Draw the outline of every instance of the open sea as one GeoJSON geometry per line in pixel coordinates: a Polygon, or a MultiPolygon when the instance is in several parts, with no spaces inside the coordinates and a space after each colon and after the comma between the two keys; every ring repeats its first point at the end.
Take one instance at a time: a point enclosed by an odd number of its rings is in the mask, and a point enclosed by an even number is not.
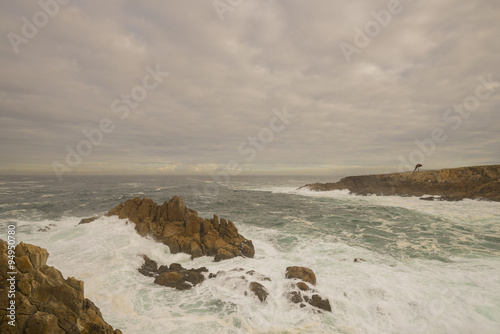
{"type": "Polygon", "coordinates": [[[217,183],[207,176],[68,176],[61,182],[54,176],[2,176],[0,180],[0,236],[6,241],[7,224],[17,223],[17,240],[47,248],[50,254],[48,263],[61,271],[65,277],[72,276],[85,281],[85,295],[98,306],[107,322],[126,333],[446,333],[500,333],[500,203],[474,200],[455,202],[428,202],[415,197],[350,196],[346,191],[316,192],[297,189],[302,185],[313,182],[337,181],[339,177],[273,176],[234,176],[227,182],[217,183]],[[78,225],[80,219],[102,214],[129,198],[148,197],[160,204],[176,195],[182,196],[187,207],[197,210],[200,217],[211,218],[214,214],[234,222],[240,233],[254,242],[256,258],[236,258],[215,263],[211,256],[192,260],[188,254],[170,254],[167,246],[139,236],[132,225],[116,217],[103,217],[89,224],[78,225]],[[248,286],[230,275],[209,279],[185,292],[153,284],[154,279],[140,274],[137,270],[143,263],[142,253],[161,264],[180,263],[186,268],[206,267],[212,272],[242,268],[270,277],[271,281],[262,282],[270,293],[265,303],[244,294],[248,286]],[[308,267],[316,273],[318,294],[329,299],[333,312],[316,313],[310,308],[302,309],[288,301],[285,292],[290,280],[285,279],[285,268],[292,265],[308,267]],[[363,258],[365,262],[354,262],[354,258],[363,258]]]}

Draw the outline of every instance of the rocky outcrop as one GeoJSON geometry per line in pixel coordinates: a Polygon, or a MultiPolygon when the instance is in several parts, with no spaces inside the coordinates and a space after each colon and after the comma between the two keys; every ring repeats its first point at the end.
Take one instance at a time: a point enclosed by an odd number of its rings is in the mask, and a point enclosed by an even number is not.
{"type": "Polygon", "coordinates": [[[324,191],[348,189],[352,193],[360,195],[374,194],[380,195],[418,196],[429,195],[440,196],[440,200],[458,200],[466,198],[475,199],[486,199],[494,201],[500,201],[500,165],[465,167],[459,168],[386,174],[355,176],[346,177],[335,183],[319,183],[309,184],[302,187],[317,191],[324,191]]]}
{"type": "Polygon", "coordinates": [[[143,258],[145,262],[138,271],[146,276],[155,277],[154,283],[164,286],[175,288],[179,290],[187,290],[204,281],[205,279],[203,272],[208,272],[207,268],[203,267],[196,269],[186,269],[176,262],[169,265],[171,266],[162,265],[158,267],[157,263],[144,255],[143,258]]]}
{"type": "Polygon", "coordinates": [[[204,255],[213,256],[216,262],[221,260],[228,259],[238,256],[253,257],[255,253],[254,247],[251,240],[246,239],[238,233],[238,230],[232,221],[227,221],[223,218],[219,219],[216,215],[211,219],[200,218],[195,210],[187,209],[181,197],[176,196],[159,206],[148,198],[142,199],[138,197],[120,204],[108,212],[109,216],[116,215],[121,219],[127,218],[135,224],[135,228],[140,235],[145,236],[151,235],[155,240],[165,243],[173,254],[181,252],[190,254],[193,259],[204,255]]]}
{"type": "Polygon", "coordinates": [[[98,307],[84,297],[84,283],[72,277],[65,279],[61,273],[56,268],[46,265],[49,254],[45,249],[33,245],[21,243],[15,247],[15,252],[10,253],[6,242],[0,239],[0,277],[1,281],[0,290],[0,306],[9,305],[11,301],[15,300],[15,327],[8,324],[13,319],[10,312],[4,307],[0,308],[0,333],[102,333],[117,334],[122,333],[105,322],[98,307]],[[7,298],[11,287],[7,279],[15,276],[16,285],[15,290],[15,299],[7,298]],[[15,264],[8,262],[13,259],[15,264]]]}
{"type": "Polygon", "coordinates": [[[295,304],[299,304],[302,309],[307,306],[302,302],[305,302],[314,307],[322,310],[332,312],[329,300],[320,296],[315,289],[311,288],[309,284],[316,286],[316,277],[313,271],[310,268],[293,266],[286,268],[285,278],[301,280],[296,283],[290,285],[286,294],[289,300],[295,304]]]}

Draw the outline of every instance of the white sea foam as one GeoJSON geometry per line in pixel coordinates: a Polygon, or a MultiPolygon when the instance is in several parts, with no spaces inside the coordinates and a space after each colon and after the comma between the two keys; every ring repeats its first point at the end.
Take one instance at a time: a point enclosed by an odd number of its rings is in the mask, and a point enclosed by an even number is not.
{"type": "Polygon", "coordinates": [[[85,281],[85,295],[98,305],[107,321],[128,333],[184,333],[267,333],[271,332],[312,333],[497,333],[500,325],[500,270],[498,258],[460,258],[451,263],[418,259],[400,260],[362,248],[335,242],[335,238],[318,240],[306,235],[300,238],[277,229],[261,228],[236,222],[242,234],[254,241],[257,256],[253,259],[237,258],[216,263],[209,257],[197,258],[192,262],[186,254],[171,255],[167,246],[139,236],[132,225],[112,217],[101,218],[89,224],[78,225],[79,218],[72,217],[58,221],[18,222],[18,239],[49,249],[50,255],[48,264],[55,266],[67,277],[72,276],[85,281]],[[180,291],[155,285],[151,279],[136,272],[143,262],[139,254],[146,254],[160,264],[180,263],[187,268],[205,266],[213,273],[223,269],[228,273],[209,280],[188,291],[180,291]],[[285,268],[291,265],[307,266],[315,271],[318,283],[316,288],[319,293],[330,300],[333,312],[320,314],[301,309],[288,302],[284,294],[290,281],[284,278],[285,268]],[[253,278],[245,273],[229,271],[240,267],[269,277],[272,281],[261,281],[270,293],[267,301],[263,304],[254,297],[244,295],[249,283],[239,277],[253,278]],[[275,240],[288,237],[294,239],[293,251],[280,250],[275,240]],[[365,258],[366,262],[354,263],[353,258],[365,258]],[[36,232],[40,228],[50,226],[47,232],[36,232]]]}

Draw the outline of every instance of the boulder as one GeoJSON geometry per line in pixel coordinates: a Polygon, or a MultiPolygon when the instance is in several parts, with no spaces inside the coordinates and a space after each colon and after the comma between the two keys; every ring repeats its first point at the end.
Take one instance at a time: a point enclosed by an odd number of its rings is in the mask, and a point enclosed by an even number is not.
{"type": "Polygon", "coordinates": [[[287,267],[286,270],[286,275],[285,273],[286,278],[296,278],[312,284],[316,286],[316,277],[314,273],[311,269],[304,267],[293,266],[291,267],[287,267]]]}
{"type": "Polygon", "coordinates": [[[258,298],[261,302],[265,301],[269,293],[267,291],[263,285],[257,282],[251,282],[250,285],[250,291],[252,291],[258,298]]]}
{"type": "Polygon", "coordinates": [[[197,212],[186,207],[181,197],[175,196],[168,201],[159,206],[150,199],[137,197],[120,204],[108,212],[108,216],[116,215],[121,219],[128,218],[135,226],[136,231],[142,236],[150,236],[154,239],[167,245],[173,254],[181,252],[190,254],[193,259],[204,255],[213,256],[215,261],[230,259],[237,256],[253,257],[255,253],[253,242],[240,235],[234,223],[223,218],[219,219],[216,215],[211,219],[204,219],[199,217],[197,212]]]}
{"type": "Polygon", "coordinates": [[[313,294],[311,299],[305,295],[304,300],[307,302],[311,305],[320,309],[331,312],[332,310],[328,299],[324,299],[322,298],[317,294],[313,294]]]}
{"type": "MultiPolygon", "coordinates": [[[[102,333],[117,334],[122,333],[105,322],[98,307],[84,297],[84,282],[71,277],[64,279],[63,275],[56,268],[45,265],[49,255],[45,249],[30,244],[20,243],[15,248],[15,269],[8,268],[9,257],[7,243],[0,239],[0,279],[4,282],[12,275],[7,272],[16,272],[15,277],[17,282],[16,295],[16,310],[15,327],[9,325],[6,308],[0,309],[0,333],[102,333]]],[[[0,287],[0,296],[7,296],[8,285],[3,283],[0,287]]]]}
{"type": "Polygon", "coordinates": [[[308,285],[304,282],[299,282],[295,285],[300,289],[298,290],[305,291],[309,291],[310,289],[308,285]]]}

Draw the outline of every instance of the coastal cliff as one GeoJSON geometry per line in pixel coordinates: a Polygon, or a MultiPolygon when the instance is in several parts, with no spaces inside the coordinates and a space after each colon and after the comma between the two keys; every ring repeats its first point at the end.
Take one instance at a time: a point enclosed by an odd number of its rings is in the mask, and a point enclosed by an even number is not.
{"type": "Polygon", "coordinates": [[[315,191],[327,191],[348,189],[352,194],[365,195],[371,194],[382,195],[415,196],[431,195],[440,197],[444,200],[460,200],[465,198],[476,199],[485,199],[495,201],[500,201],[500,165],[491,165],[487,166],[479,166],[423,171],[373,175],[352,176],[346,177],[335,183],[318,183],[308,184],[302,187],[315,191]]]}
{"type": "Polygon", "coordinates": [[[0,333],[92,333],[121,334],[121,330],[114,330],[112,326],[105,322],[98,307],[84,297],[84,282],[71,277],[64,279],[63,275],[55,268],[46,264],[49,254],[45,249],[29,244],[20,243],[15,248],[15,252],[10,252],[6,241],[0,239],[0,277],[2,281],[0,288],[0,333]],[[10,294],[15,295],[15,299],[7,299],[10,294]],[[10,258],[16,263],[11,266],[9,262],[10,258]],[[6,305],[15,305],[9,310],[6,305]],[[11,278],[15,278],[15,282],[11,278]]]}

